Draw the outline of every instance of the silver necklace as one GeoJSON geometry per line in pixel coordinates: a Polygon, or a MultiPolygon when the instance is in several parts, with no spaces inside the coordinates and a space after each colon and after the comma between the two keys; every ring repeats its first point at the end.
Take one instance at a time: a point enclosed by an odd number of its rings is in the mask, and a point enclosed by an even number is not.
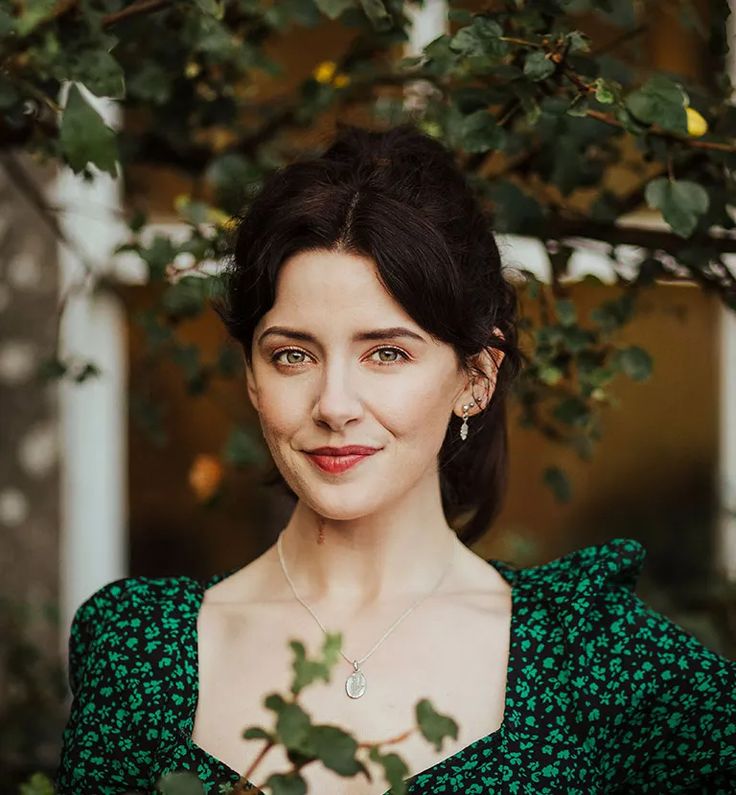
{"type": "MultiPolygon", "coordinates": [[[[451,538],[452,548],[449,556],[449,561],[438,581],[429,593],[421,597],[400,616],[389,628],[369,652],[361,660],[351,660],[340,650],[341,655],[352,666],[353,670],[346,680],[345,687],[348,696],[355,699],[363,696],[367,687],[367,679],[360,666],[378,647],[396,626],[423,601],[438,589],[452,566],[454,555],[455,541],[451,538]]],[[[277,541],[277,549],[281,567],[295,597],[311,614],[326,635],[328,631],[309,605],[299,596],[285,566],[282,548],[283,529],[279,534],[277,541]]]]}

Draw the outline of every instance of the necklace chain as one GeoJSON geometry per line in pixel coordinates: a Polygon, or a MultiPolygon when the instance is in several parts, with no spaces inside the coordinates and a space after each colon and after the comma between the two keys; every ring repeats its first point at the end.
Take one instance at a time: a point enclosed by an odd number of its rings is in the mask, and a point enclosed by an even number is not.
{"type": "MultiPolygon", "coordinates": [[[[345,655],[340,648],[340,652],[343,657],[353,668],[353,672],[348,679],[347,685],[348,695],[354,698],[360,696],[365,690],[365,677],[359,667],[379,646],[398,624],[412,612],[418,605],[436,591],[444,580],[452,565],[454,558],[455,541],[451,538],[452,548],[448,557],[448,563],[434,587],[426,594],[420,597],[391,625],[368,653],[359,660],[352,660],[345,655]],[[362,687],[353,683],[361,681],[362,687]],[[358,680],[353,679],[359,674],[358,680]]],[[[327,630],[313,610],[299,595],[287,570],[283,556],[282,543],[283,529],[279,534],[277,541],[277,549],[281,567],[295,597],[310,613],[319,625],[326,635],[327,630]]]]}

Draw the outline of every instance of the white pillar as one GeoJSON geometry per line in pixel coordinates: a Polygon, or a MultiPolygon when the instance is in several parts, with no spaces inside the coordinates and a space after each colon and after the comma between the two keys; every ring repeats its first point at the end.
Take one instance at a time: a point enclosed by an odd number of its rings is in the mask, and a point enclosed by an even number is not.
{"type": "Polygon", "coordinates": [[[716,552],[716,562],[718,567],[727,578],[736,581],[736,314],[719,303],[718,313],[719,347],[719,411],[720,419],[718,477],[718,518],[716,552]]]}
{"type": "MultiPolygon", "coordinates": [[[[62,360],[92,361],[102,372],[77,385],[65,379],[58,383],[61,456],[60,467],[60,597],[62,658],[66,655],[67,631],[75,609],[100,586],[127,573],[127,385],[124,314],[119,302],[108,293],[92,293],[88,278],[86,286],[68,296],[60,330],[60,353],[62,360]]],[[[59,243],[60,298],[86,274],[80,251],[96,273],[108,270],[112,246],[120,241],[125,228],[120,220],[121,182],[95,170],[95,180],[86,182],[66,167],[60,167],[50,200],[59,207],[59,223],[74,251],[59,243]]],[[[119,116],[114,103],[98,99],[81,89],[109,126],[115,127],[119,116]]],[[[61,92],[64,105],[67,85],[61,92]]]]}
{"type": "MultiPolygon", "coordinates": [[[[408,31],[408,39],[404,46],[404,57],[418,56],[422,52],[425,46],[444,33],[449,32],[448,5],[447,0],[425,0],[421,7],[412,2],[407,3],[405,10],[407,16],[411,21],[408,31]]],[[[407,82],[404,88],[404,105],[407,110],[420,110],[426,103],[426,96],[436,89],[428,80],[419,80],[407,82]]]]}
{"type": "MultiPolygon", "coordinates": [[[[719,349],[719,420],[718,497],[718,519],[716,545],[716,565],[730,580],[736,580],[736,314],[719,303],[718,313],[719,349]]],[[[728,47],[727,70],[732,83],[736,84],[736,48],[733,43],[736,33],[736,0],[729,0],[730,13],[726,21],[728,47]]],[[[724,260],[732,273],[736,274],[735,258],[726,256],[724,260]]]]}

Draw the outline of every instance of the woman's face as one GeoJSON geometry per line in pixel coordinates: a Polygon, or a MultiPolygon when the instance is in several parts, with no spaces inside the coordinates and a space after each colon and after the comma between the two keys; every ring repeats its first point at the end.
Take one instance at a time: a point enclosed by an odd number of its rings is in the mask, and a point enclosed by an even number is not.
{"type": "Polygon", "coordinates": [[[252,368],[247,368],[248,393],[259,415],[263,433],[277,467],[296,495],[323,516],[346,520],[365,515],[406,494],[424,478],[436,478],[437,458],[453,408],[462,405],[467,380],[450,345],[434,341],[381,286],[372,260],[357,255],[320,250],[300,253],[290,258],[279,272],[275,305],[262,317],[253,335],[252,368]],[[304,451],[323,446],[340,447],[355,444],[382,449],[339,474],[322,471],[304,451]],[[412,336],[395,334],[382,339],[359,339],[362,333],[399,326],[412,336]],[[286,329],[308,336],[309,340],[289,335],[286,329]],[[281,331],[268,332],[277,325],[281,331]]]}

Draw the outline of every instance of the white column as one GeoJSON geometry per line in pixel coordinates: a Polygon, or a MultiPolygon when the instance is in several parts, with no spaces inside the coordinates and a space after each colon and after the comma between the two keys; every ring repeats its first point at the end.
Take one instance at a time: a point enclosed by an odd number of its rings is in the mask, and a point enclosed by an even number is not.
{"type": "MultiPolygon", "coordinates": [[[[407,3],[405,9],[407,17],[412,21],[408,29],[409,38],[405,44],[403,52],[405,57],[416,56],[422,53],[425,46],[444,33],[449,32],[448,5],[447,0],[425,0],[421,7],[412,2],[407,3]]],[[[416,80],[405,84],[404,91],[404,107],[409,110],[419,110],[425,106],[427,95],[436,89],[428,80],[416,80]]]]}
{"type": "MultiPolygon", "coordinates": [[[[81,383],[58,382],[61,457],[60,486],[60,568],[61,652],[65,658],[68,628],[75,609],[100,586],[127,573],[127,359],[123,310],[116,298],[106,293],[92,293],[88,278],[85,287],[68,296],[60,331],[62,360],[96,363],[102,373],[81,383]]],[[[59,207],[59,224],[74,250],[59,243],[60,299],[85,276],[81,253],[95,273],[108,270],[112,246],[120,242],[125,228],[120,220],[121,182],[95,170],[95,180],[86,183],[69,169],[61,166],[49,199],[59,207]]],[[[119,117],[115,103],[99,100],[85,91],[85,95],[111,127],[115,127],[119,117]]],[[[62,90],[62,106],[67,91],[62,90]]]]}
{"type": "Polygon", "coordinates": [[[719,569],[731,580],[736,580],[736,314],[719,303],[718,307],[719,351],[719,407],[720,423],[718,473],[718,504],[719,508],[717,529],[716,562],[719,569]]]}
{"type": "MultiPolygon", "coordinates": [[[[719,417],[718,500],[718,517],[716,545],[716,565],[730,580],[736,580],[736,314],[719,303],[718,307],[719,351],[719,417]]],[[[736,84],[736,48],[733,43],[736,32],[736,2],[729,0],[730,13],[726,21],[728,47],[727,70],[732,83],[736,84]]],[[[732,273],[736,274],[736,258],[725,256],[724,260],[732,273]]]]}

